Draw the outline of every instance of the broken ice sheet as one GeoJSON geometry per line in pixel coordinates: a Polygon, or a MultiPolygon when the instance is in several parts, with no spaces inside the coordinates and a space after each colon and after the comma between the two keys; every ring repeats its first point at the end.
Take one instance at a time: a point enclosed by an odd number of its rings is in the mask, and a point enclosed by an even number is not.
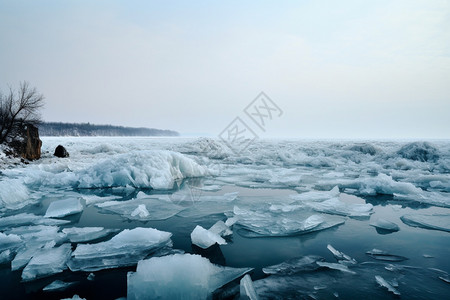
{"type": "Polygon", "coordinates": [[[152,228],[142,228],[138,227],[130,230],[126,229],[107,241],[94,244],[78,244],[68,263],[69,268],[73,271],[95,271],[103,269],[115,268],[133,265],[150,254],[155,252],[163,248],[172,246],[171,233],[157,230],[152,228]]]}
{"type": "Polygon", "coordinates": [[[7,234],[0,232],[0,251],[2,251],[16,248],[22,245],[23,241],[22,241],[21,237],[15,234],[7,234]]]}
{"type": "Polygon", "coordinates": [[[226,244],[226,241],[219,235],[218,234],[206,229],[201,226],[197,225],[194,229],[191,234],[191,238],[192,244],[193,244],[204,249],[206,249],[217,243],[217,244],[222,245],[226,244]]]}
{"type": "Polygon", "coordinates": [[[249,268],[235,268],[219,266],[212,264],[209,260],[198,255],[186,254],[175,254],[161,257],[155,257],[145,260],[139,261],[136,272],[132,272],[128,273],[127,293],[127,300],[142,299],[206,299],[214,290],[243,275],[252,270],[249,268]]]}
{"type": "Polygon", "coordinates": [[[350,264],[357,264],[357,261],[346,254],[342,252],[335,249],[332,245],[328,244],[327,247],[327,248],[333,255],[338,261],[339,263],[350,264]]]}
{"type": "Polygon", "coordinates": [[[83,205],[82,201],[78,198],[71,198],[63,200],[58,200],[51,203],[50,204],[46,212],[45,217],[56,217],[58,218],[79,213],[83,211],[83,205]]]}
{"type": "Polygon", "coordinates": [[[395,255],[394,255],[382,250],[378,249],[373,249],[371,250],[366,252],[366,254],[373,258],[377,260],[397,262],[407,260],[409,259],[403,256],[395,255]]]}
{"type": "Polygon", "coordinates": [[[43,217],[28,213],[22,213],[18,214],[0,218],[0,228],[5,228],[22,226],[27,225],[60,225],[70,223],[70,221],[66,220],[61,220],[43,217]]]}
{"type": "Polygon", "coordinates": [[[262,269],[265,274],[289,275],[295,274],[301,272],[308,271],[312,271],[317,269],[320,267],[315,263],[318,261],[322,261],[325,259],[322,257],[313,255],[305,256],[288,260],[279,264],[274,265],[265,267],[262,269]]]}
{"type": "Polygon", "coordinates": [[[450,232],[450,214],[434,214],[430,215],[422,214],[410,214],[406,215],[403,215],[400,219],[407,225],[414,227],[419,227],[427,229],[439,230],[443,231],[450,232]]]}
{"type": "Polygon", "coordinates": [[[180,204],[188,204],[189,202],[193,203],[188,208],[178,213],[178,216],[187,218],[194,217],[200,217],[212,215],[217,214],[221,214],[227,212],[231,212],[233,208],[235,199],[236,199],[238,195],[237,191],[233,193],[227,193],[223,195],[217,196],[203,195],[195,199],[189,198],[183,198],[183,200],[175,200],[178,198],[172,198],[173,201],[180,204]]]}
{"type": "Polygon", "coordinates": [[[61,272],[67,268],[66,262],[70,256],[71,250],[71,244],[64,244],[58,247],[49,249],[43,249],[36,253],[24,269],[22,273],[22,280],[27,281],[33,280],[37,278],[42,277],[49,276],[61,272]]]}
{"type": "Polygon", "coordinates": [[[381,218],[379,218],[375,221],[370,223],[370,225],[378,229],[380,229],[393,232],[398,231],[400,230],[398,225],[394,223],[381,218]]]}
{"type": "Polygon", "coordinates": [[[330,269],[337,270],[348,273],[352,274],[356,274],[356,272],[352,271],[345,265],[338,263],[331,263],[319,261],[316,261],[316,264],[322,267],[325,267],[330,269]]]}
{"type": "Polygon", "coordinates": [[[51,283],[43,288],[43,291],[48,291],[46,292],[53,291],[61,291],[67,289],[67,288],[76,284],[78,283],[76,282],[65,282],[60,280],[56,280],[51,283]]]}
{"type": "Polygon", "coordinates": [[[151,220],[165,220],[175,215],[184,209],[184,208],[169,201],[163,199],[143,196],[140,197],[138,193],[138,197],[134,199],[125,201],[109,201],[98,204],[95,205],[105,212],[111,212],[119,214],[127,219],[146,221],[151,220]]]}
{"type": "Polygon", "coordinates": [[[238,219],[237,222],[242,228],[237,233],[246,237],[271,236],[288,236],[307,233],[322,230],[339,225],[345,222],[345,220],[339,217],[313,214],[308,210],[301,209],[287,212],[274,212],[269,209],[263,209],[255,210],[243,208],[235,206],[233,210],[234,216],[238,219]]]}
{"type": "Polygon", "coordinates": [[[241,279],[240,284],[240,299],[256,300],[260,300],[255,290],[253,285],[253,281],[251,279],[250,275],[247,274],[241,279]]]}
{"type": "Polygon", "coordinates": [[[81,242],[85,242],[101,238],[118,231],[119,230],[113,229],[106,229],[102,227],[72,227],[68,228],[64,228],[62,231],[66,236],[66,238],[70,240],[70,242],[76,243],[81,242]]]}
{"type": "Polygon", "coordinates": [[[397,290],[382,277],[378,275],[375,276],[376,281],[381,287],[385,287],[388,291],[393,293],[394,294],[399,296],[400,294],[397,290]]]}
{"type": "Polygon", "coordinates": [[[341,201],[337,198],[333,198],[320,202],[311,202],[307,204],[318,212],[320,212],[345,216],[356,217],[366,217],[370,216],[373,212],[373,204],[353,204],[345,203],[341,201]]]}
{"type": "Polygon", "coordinates": [[[297,201],[314,202],[327,200],[329,199],[338,197],[340,193],[339,188],[338,186],[335,186],[332,190],[328,191],[310,191],[293,195],[290,196],[290,198],[297,201]]]}

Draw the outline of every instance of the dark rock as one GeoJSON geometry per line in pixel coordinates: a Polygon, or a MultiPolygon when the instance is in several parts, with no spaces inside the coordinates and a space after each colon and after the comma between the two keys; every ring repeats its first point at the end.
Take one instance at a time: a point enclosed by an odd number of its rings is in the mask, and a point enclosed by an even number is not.
{"type": "Polygon", "coordinates": [[[397,153],[404,158],[424,162],[431,161],[435,161],[439,158],[438,149],[433,146],[429,143],[425,142],[414,142],[404,145],[399,151],[398,149],[397,153]]]}
{"type": "Polygon", "coordinates": [[[41,154],[41,150],[42,142],[39,137],[39,132],[38,128],[31,124],[27,124],[18,130],[17,136],[8,144],[12,149],[14,153],[14,156],[19,156],[27,160],[35,160],[40,158],[41,154]]]}
{"type": "Polygon", "coordinates": [[[69,154],[66,149],[62,145],[58,145],[55,150],[54,155],[55,156],[61,158],[69,157],[69,154]]]}

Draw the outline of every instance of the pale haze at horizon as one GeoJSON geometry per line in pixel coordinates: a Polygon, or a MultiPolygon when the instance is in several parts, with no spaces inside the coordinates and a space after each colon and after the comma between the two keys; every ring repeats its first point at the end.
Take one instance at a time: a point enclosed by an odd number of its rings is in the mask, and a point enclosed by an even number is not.
{"type": "Polygon", "coordinates": [[[84,122],[176,130],[185,135],[217,136],[235,117],[240,116],[261,137],[332,138],[450,138],[450,1],[326,1],[242,2],[212,3],[204,1],[167,3],[151,1],[0,1],[0,89],[18,85],[19,81],[27,80],[46,96],[46,105],[41,115],[45,121],[84,122]],[[283,111],[283,115],[267,123],[267,132],[260,131],[242,111],[263,90],[283,111]]]}

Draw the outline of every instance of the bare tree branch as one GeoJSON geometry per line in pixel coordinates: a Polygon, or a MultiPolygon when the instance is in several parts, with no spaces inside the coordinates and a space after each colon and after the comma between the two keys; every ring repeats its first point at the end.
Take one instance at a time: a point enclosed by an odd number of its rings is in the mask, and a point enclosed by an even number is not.
{"type": "Polygon", "coordinates": [[[10,86],[8,95],[3,95],[0,91],[0,144],[4,143],[8,138],[12,138],[24,124],[31,124],[35,125],[40,123],[40,119],[39,110],[44,106],[44,96],[38,92],[35,87],[30,87],[29,83],[24,81],[20,83],[17,93],[10,86]]]}

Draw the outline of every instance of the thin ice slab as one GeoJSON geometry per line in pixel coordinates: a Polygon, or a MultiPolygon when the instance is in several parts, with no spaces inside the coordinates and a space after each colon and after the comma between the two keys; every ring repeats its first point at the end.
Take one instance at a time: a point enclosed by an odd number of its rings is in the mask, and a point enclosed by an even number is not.
{"type": "Polygon", "coordinates": [[[402,222],[410,226],[415,227],[419,227],[427,229],[439,230],[443,231],[450,232],[450,214],[435,214],[431,215],[419,214],[413,214],[415,215],[408,214],[401,217],[402,222]]]}
{"type": "Polygon", "coordinates": [[[50,204],[46,212],[45,217],[51,218],[54,217],[58,218],[79,213],[83,211],[83,206],[82,201],[78,198],[70,198],[68,199],[55,201],[50,204]]]}
{"type": "Polygon", "coordinates": [[[71,258],[68,263],[69,268],[73,271],[95,271],[103,269],[107,269],[133,265],[148,255],[153,253],[166,247],[171,247],[172,243],[170,238],[172,234],[168,232],[161,231],[151,228],[142,228],[138,227],[130,230],[126,229],[115,236],[110,240],[94,244],[79,244],[73,253],[71,258]]]}
{"type": "Polygon", "coordinates": [[[249,268],[235,268],[218,266],[211,263],[209,260],[198,255],[186,254],[175,254],[162,257],[154,257],[147,260],[139,261],[136,272],[132,272],[128,273],[128,281],[127,300],[144,299],[205,299],[210,296],[213,291],[231,281],[253,270],[249,268]]]}

